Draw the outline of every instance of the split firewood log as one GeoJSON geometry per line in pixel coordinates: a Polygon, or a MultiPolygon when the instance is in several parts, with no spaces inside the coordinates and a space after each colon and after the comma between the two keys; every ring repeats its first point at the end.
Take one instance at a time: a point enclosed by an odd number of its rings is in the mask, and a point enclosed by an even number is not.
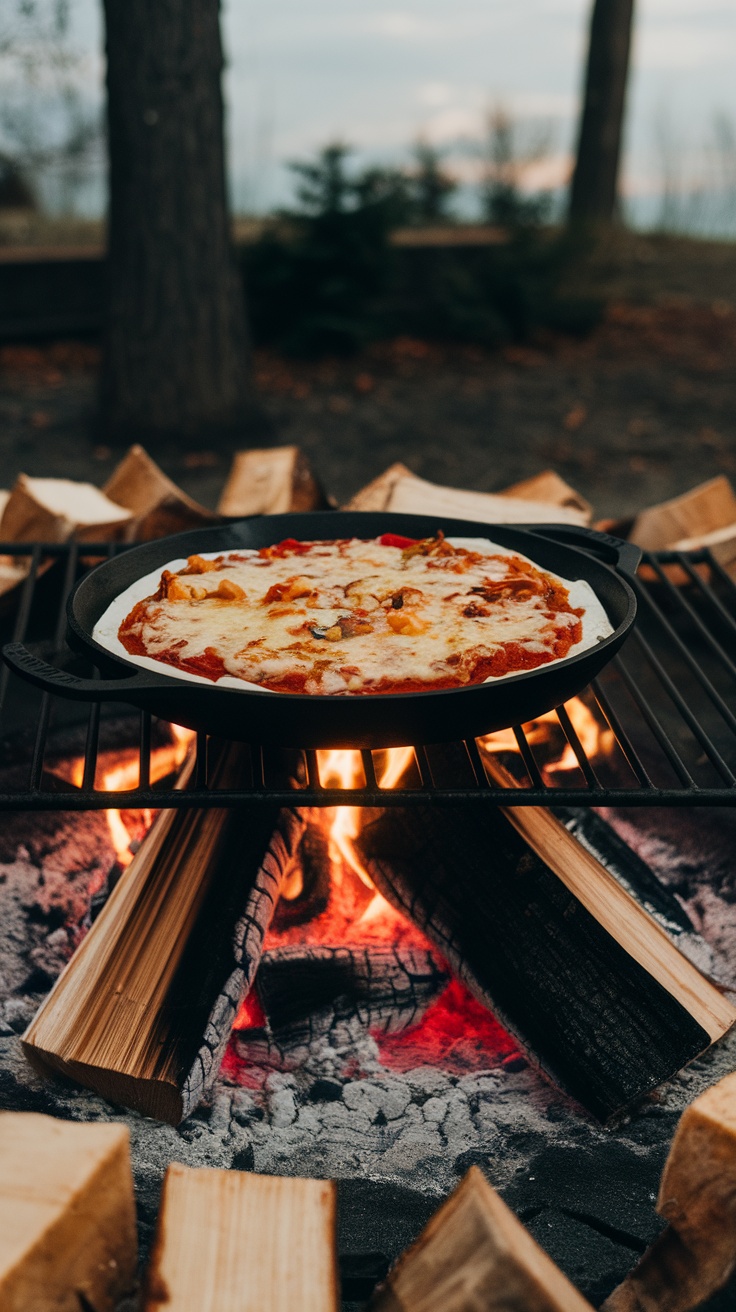
{"type": "Polygon", "coordinates": [[[298,1312],[337,1312],[339,1304],[335,1230],[336,1220],[335,1184],[329,1181],[265,1176],[230,1170],[192,1169],[176,1163],[167,1168],[156,1237],[143,1305],[144,1312],[298,1312]]]}
{"type": "Polygon", "coordinates": [[[593,1312],[590,1305],[537,1244],[475,1165],[425,1228],[415,1243],[403,1254],[369,1303],[369,1312],[468,1312],[481,1308],[486,1312],[593,1312]]]}
{"type": "Polygon", "coordinates": [[[726,476],[719,476],[700,485],[680,496],[647,508],[637,515],[630,533],[631,540],[644,549],[651,551],[667,550],[684,539],[699,539],[716,531],[736,524],[736,495],[726,476]]]}
{"type": "Polygon", "coordinates": [[[110,1123],[70,1123],[39,1114],[5,1112],[0,1114],[0,1307],[7,1312],[78,1312],[84,1307],[99,1312],[113,1312],[120,1298],[131,1291],[135,1278],[137,1258],[136,1221],[127,1127],[110,1123]]]}
{"type": "MultiPolygon", "coordinates": [[[[45,1075],[61,1074],[95,1090],[112,1101],[176,1125],[194,1110],[215,1078],[240,1003],[252,982],[283,878],[304,825],[294,812],[284,811],[276,828],[277,809],[244,807],[162,811],[108,901],[22,1037],[24,1053],[36,1070],[45,1075]]],[[[242,746],[230,744],[210,771],[212,786],[237,787],[243,783],[242,746]]]]}
{"type": "Polygon", "coordinates": [[[553,471],[545,471],[536,477],[494,494],[469,491],[441,486],[419,478],[403,464],[396,462],[356,494],[343,508],[364,511],[385,511],[422,514],[440,514],[491,523],[560,522],[584,525],[590,522],[591,507],[553,471]]]}
{"type": "Polygon", "coordinates": [[[586,522],[590,523],[592,516],[592,507],[586,499],[568,484],[553,470],[545,470],[539,474],[503,489],[499,495],[507,497],[546,504],[559,508],[567,508],[576,510],[586,517],[586,522]]]}
{"type": "Polygon", "coordinates": [[[608,1297],[600,1312],[690,1312],[724,1286],[736,1269],[736,1074],[729,1075],[699,1097],[683,1112],[662,1174],[656,1211],[670,1223],[622,1284],[608,1297]]]}
{"type": "Polygon", "coordinates": [[[262,514],[274,514],[315,510],[326,505],[324,493],[312,470],[306,457],[297,445],[287,445],[278,447],[241,451],[234,456],[229,476],[218,503],[218,510],[221,515],[240,517],[262,514]]]}
{"type": "MultiPolygon", "coordinates": [[[[131,516],[126,508],[114,502],[92,485],[64,479],[31,478],[21,474],[12,490],[1,495],[0,540],[7,543],[41,542],[58,543],[74,538],[81,540],[120,540],[124,535],[131,516]]],[[[12,604],[11,594],[29,575],[31,556],[3,554],[0,558],[0,596],[12,604]]],[[[38,563],[38,575],[45,573],[53,563],[52,557],[46,557],[38,563]]]]}
{"type": "Polygon", "coordinates": [[[386,510],[393,488],[398,479],[407,476],[412,478],[412,471],[401,462],[396,462],[389,467],[380,475],[362,488],[344,505],[343,509],[347,510],[368,511],[381,511],[386,510]]]}
{"type": "Polygon", "coordinates": [[[671,550],[687,552],[707,548],[712,556],[736,582],[736,521],[723,527],[691,537],[681,539],[671,544],[671,550]]]}
{"type": "Polygon", "coordinates": [[[390,512],[424,514],[502,524],[556,522],[581,526],[588,524],[589,514],[573,506],[559,505],[552,507],[547,503],[520,499],[505,495],[463,490],[434,484],[410,474],[398,478],[393,485],[385,509],[390,512]]]}
{"type": "Polygon", "coordinates": [[[130,511],[125,537],[129,541],[146,541],[218,522],[219,516],[208,510],[190,497],[172,481],[140,445],[136,444],[131,447],[104,487],[105,495],[130,511]]]}
{"type": "Polygon", "coordinates": [[[126,507],[90,484],[55,478],[31,478],[21,473],[8,498],[0,522],[0,540],[7,542],[63,542],[73,537],[81,541],[120,540],[132,516],[126,507]]]}

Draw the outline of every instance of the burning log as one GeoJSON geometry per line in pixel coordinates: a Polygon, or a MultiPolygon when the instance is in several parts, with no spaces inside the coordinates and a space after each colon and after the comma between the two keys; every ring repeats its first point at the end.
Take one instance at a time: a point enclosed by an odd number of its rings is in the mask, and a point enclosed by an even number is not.
{"type": "MultiPolygon", "coordinates": [[[[109,900],[22,1038],[24,1051],[31,1064],[43,1074],[61,1073],[99,1091],[106,1098],[176,1125],[195,1108],[214,1079],[240,1002],[252,983],[267,928],[303,822],[292,812],[283,812],[277,829],[275,809],[242,807],[233,809],[185,809],[161,813],[109,900]]],[[[218,786],[237,786],[243,749],[232,745],[223,750],[213,778],[218,786]]]]}
{"type": "Polygon", "coordinates": [[[448,982],[448,974],[431,950],[414,948],[344,945],[339,947],[316,945],[293,945],[264,953],[256,979],[256,991],[276,1045],[307,1045],[326,1019],[328,1027],[356,1015],[368,1029],[379,1029],[384,1033],[400,1032],[417,1022],[448,982]]]}
{"type": "Polygon", "coordinates": [[[108,481],[104,489],[106,496],[130,510],[130,521],[126,530],[126,541],[145,541],[217,522],[219,517],[192,499],[171,480],[141,446],[137,444],[131,447],[108,481]]]}
{"type": "Polygon", "coordinates": [[[137,1256],[136,1224],[127,1127],[115,1124],[75,1124],[37,1114],[5,1112],[0,1117],[0,1304],[5,1312],[77,1312],[82,1307],[101,1312],[113,1312],[120,1298],[133,1289],[137,1256]]]}
{"type": "Polygon", "coordinates": [[[670,1224],[645,1254],[638,1265],[604,1303],[601,1312],[691,1312],[725,1284],[736,1268],[736,1074],[729,1075],[699,1097],[682,1114],[662,1176],[656,1211],[670,1224]]]}
{"type": "Polygon", "coordinates": [[[337,1312],[339,1298],[335,1246],[336,1204],[334,1183],[327,1181],[265,1176],[229,1170],[190,1169],[176,1163],[167,1168],[156,1238],[143,1306],[144,1312],[169,1309],[173,1312],[201,1312],[205,1308],[217,1308],[219,1312],[316,1312],[337,1312]]]}
{"type": "Polygon", "coordinates": [[[423,930],[474,994],[491,1009],[555,1081],[604,1120],[666,1080],[724,1034],[736,1020],[736,1011],[674,946],[663,930],[551,813],[542,808],[517,808],[507,811],[456,806],[439,809],[390,810],[367,825],[355,843],[360,857],[380,892],[423,930]]]}
{"type": "Polygon", "coordinates": [[[313,510],[326,506],[324,494],[303,453],[298,446],[288,445],[274,448],[246,450],[235,454],[227,482],[220,497],[218,508],[220,515],[242,517],[259,514],[272,514],[313,510]]]}
{"type": "Polygon", "coordinates": [[[370,1312],[465,1312],[472,1307],[504,1312],[592,1312],[591,1306],[536,1243],[476,1167],[472,1166],[460,1184],[431,1220],[417,1240],[400,1259],[369,1302],[370,1312]]]}

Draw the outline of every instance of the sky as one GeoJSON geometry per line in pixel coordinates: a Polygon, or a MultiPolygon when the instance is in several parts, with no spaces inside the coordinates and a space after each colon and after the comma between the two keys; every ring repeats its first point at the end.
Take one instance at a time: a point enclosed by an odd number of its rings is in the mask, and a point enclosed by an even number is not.
{"type": "MultiPolygon", "coordinates": [[[[469,183],[478,169],[479,146],[489,110],[501,104],[518,123],[521,148],[544,137],[547,153],[530,177],[530,184],[561,185],[569,172],[584,63],[591,0],[308,0],[223,0],[223,35],[227,60],[225,83],[231,191],[236,209],[260,213],[289,200],[288,160],[307,157],[329,141],[339,139],[356,147],[358,159],[391,162],[408,160],[412,143],[422,136],[446,150],[449,164],[469,183]]],[[[713,153],[715,115],[721,115],[721,142],[732,128],[736,158],[736,5],[733,0],[636,0],[635,34],[627,119],[624,192],[642,216],[659,204],[665,170],[683,187],[729,162],[713,153]]],[[[88,52],[84,74],[84,94],[98,95],[103,73],[99,0],[71,0],[74,40],[88,52]]],[[[736,190],[736,159],[731,157],[732,185],[736,190]]]]}

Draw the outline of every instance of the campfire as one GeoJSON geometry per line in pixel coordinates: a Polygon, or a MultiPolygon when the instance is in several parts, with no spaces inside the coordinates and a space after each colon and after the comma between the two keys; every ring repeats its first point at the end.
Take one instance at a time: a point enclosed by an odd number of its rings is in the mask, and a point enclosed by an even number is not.
{"type": "MultiPolygon", "coordinates": [[[[23,1040],[28,1058],[42,1071],[62,1071],[118,1101],[177,1124],[194,1110],[223,1065],[230,1079],[251,1086],[274,1070],[298,1069],[340,1027],[357,1020],[391,1062],[402,1063],[397,1035],[406,1033],[413,1055],[457,1073],[495,1067],[524,1049],[534,1063],[596,1115],[608,1119],[682,1067],[728,1030],[736,1014],[659,927],[646,910],[646,873],[600,818],[586,834],[585,820],[534,807],[476,814],[460,805],[440,810],[297,807],[261,815],[245,841],[240,829],[251,819],[245,809],[162,811],[144,842],[151,813],[105,812],[124,877],[23,1040]],[[625,887],[609,872],[624,865],[625,887]]],[[[346,750],[315,753],[320,786],[350,793],[366,785],[366,763],[380,790],[401,792],[417,762],[410,747],[369,754],[346,750]]],[[[547,715],[526,727],[526,741],[541,749],[542,770],[551,777],[580,767],[564,729],[578,722],[572,741],[588,740],[586,760],[596,760],[612,740],[582,701],[574,701],[554,723],[547,715]]],[[[518,743],[499,733],[478,741],[489,776],[512,788],[523,759],[518,743]]],[[[181,785],[192,778],[186,735],[177,730],[172,743],[152,757],[152,771],[167,770],[184,755],[181,785]]],[[[244,767],[245,748],[221,745],[215,772],[220,783],[236,787],[244,767]]],[[[124,761],[99,764],[103,789],[133,781],[135,764],[124,761]]],[[[68,772],[73,783],[83,765],[77,760],[68,772]]]]}
{"type": "MultiPolygon", "coordinates": [[[[228,1134],[241,1137],[227,1164],[279,1175],[354,1175],[418,1186],[433,1200],[502,1142],[512,1168],[526,1172],[551,1123],[607,1152],[602,1124],[624,1127],[659,1089],[686,1089],[692,1074],[729,1059],[720,1041],[735,1021],[730,905],[712,872],[726,870],[733,847],[727,811],[717,829],[681,802],[724,801],[736,758],[722,711],[730,676],[729,571],[706,550],[648,555],[641,583],[642,630],[619,660],[579,696],[525,724],[462,742],[374,751],[252,749],[111,708],[66,724],[52,702],[7,701],[13,748],[0,787],[6,810],[14,801],[12,879],[23,879],[23,932],[8,920],[18,956],[6,1023],[44,1083],[31,1085],[52,1109],[112,1105],[144,1114],[147,1136],[162,1122],[188,1146],[226,1103],[228,1134]],[[697,634],[700,681],[694,680],[679,646],[697,634]],[[38,723],[29,748],[20,726],[38,723]]],[[[31,624],[79,562],[78,548],[59,543],[49,563],[16,545],[18,565],[7,601],[25,587],[25,620],[31,624]]],[[[391,475],[370,497],[429,495],[405,472],[391,475]]],[[[351,1281],[366,1294],[385,1269],[379,1262],[351,1281]]],[[[131,507],[124,531],[141,515],[152,534],[158,511],[131,507]]],[[[574,523],[589,513],[578,499],[567,506],[574,523]]],[[[292,482],[298,462],[281,460],[292,482]]],[[[170,515],[177,498],[163,488],[170,515]]]]}

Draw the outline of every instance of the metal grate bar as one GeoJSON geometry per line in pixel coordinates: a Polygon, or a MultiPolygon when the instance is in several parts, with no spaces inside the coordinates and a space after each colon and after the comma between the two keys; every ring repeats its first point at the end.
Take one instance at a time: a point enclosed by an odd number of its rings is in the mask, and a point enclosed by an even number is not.
{"type": "Polygon", "coordinates": [[[100,703],[95,703],[90,707],[85,748],[83,772],[81,788],[84,792],[93,791],[96,772],[99,741],[100,715],[100,703]]]}
{"type": "MultiPolygon", "coordinates": [[[[736,618],[730,614],[714,591],[708,585],[690,562],[685,553],[677,553],[677,562],[698,590],[705,596],[734,636],[736,636],[736,618]]],[[[732,592],[736,592],[733,582],[727,574],[718,566],[724,579],[732,592]]],[[[736,672],[732,661],[724,652],[725,659],[732,672],[736,672]]],[[[692,611],[687,600],[683,595],[682,602],[692,611]]],[[[655,566],[659,574],[662,567],[656,562],[655,566]]]]}
{"type": "Polygon", "coordinates": [[[600,788],[600,783],[592,766],[589,762],[576,730],[564,705],[556,708],[556,713],[566,739],[574,754],[586,781],[587,787],[593,789],[600,788]]]}
{"type": "Polygon", "coordinates": [[[518,747],[528,775],[534,787],[538,789],[548,790],[537,763],[529,745],[525,732],[521,726],[516,726],[514,732],[518,747]]]}
{"type": "MultiPolygon", "coordinates": [[[[708,549],[700,553],[693,554],[692,560],[696,563],[701,559],[710,566],[711,572],[719,581],[723,587],[730,595],[733,601],[736,602],[736,583],[708,549]]],[[[726,611],[727,618],[731,621],[731,618],[726,611]]]]}
{"type": "Polygon", "coordinates": [[[473,772],[476,783],[480,789],[488,789],[490,784],[477,743],[476,739],[466,739],[465,746],[473,772]]]}
{"type": "Polygon", "coordinates": [[[306,749],[304,752],[308,787],[321,792],[322,790],[317,752],[313,749],[306,749]]]}
{"type": "MultiPolygon", "coordinates": [[[[42,550],[40,546],[34,546],[32,553],[29,571],[23,584],[16,618],[12,633],[12,641],[16,642],[23,641],[26,635],[34,594],[39,565],[41,558],[42,550]]],[[[0,675],[0,713],[4,705],[10,676],[10,672],[7,666],[3,665],[0,675]]],[[[28,555],[28,547],[26,546],[23,555],[28,555]]]]}
{"type": "Polygon", "coordinates": [[[151,714],[142,711],[140,715],[139,762],[139,788],[146,789],[150,787],[151,745],[151,714]]]}
{"type": "Polygon", "coordinates": [[[621,676],[627,688],[643,717],[682,783],[689,789],[695,789],[695,783],[671,741],[669,736],[653,711],[619,656],[616,656],[612,662],[621,676]]]}
{"type": "Polygon", "coordinates": [[[426,751],[423,746],[417,745],[413,748],[417,771],[419,776],[421,789],[428,789],[432,787],[432,775],[426,751]]]}
{"type": "MultiPolygon", "coordinates": [[[[664,629],[689,667],[692,673],[732,730],[736,733],[736,718],[715,688],[661,609],[654,600],[642,587],[638,585],[637,590],[639,597],[643,599],[664,629]]],[[[682,606],[711,650],[723,664],[729,674],[736,677],[736,668],[727,653],[706,626],[684,595],[680,595],[662,568],[653,560],[651,563],[667,592],[676,605],[682,606]]],[[[714,593],[712,601],[717,602],[714,593]]],[[[693,578],[697,581],[697,575],[693,574],[693,578]]]]}
{"type": "MultiPolygon", "coordinates": [[[[50,721],[52,702],[50,693],[44,691],[42,695],[34,744],[29,783],[30,790],[34,792],[40,788],[43,774],[46,744],[50,721]]],[[[69,550],[64,573],[64,577],[53,638],[55,651],[62,646],[66,614],[66,601],[72,587],[76,574],[79,552],[77,543],[73,543],[69,550]]]]}
{"type": "Polygon", "coordinates": [[[683,698],[673,681],[653,651],[650,645],[639,630],[635,630],[632,636],[638,643],[646,655],[654,671],[685,722],[725,782],[736,785],[736,778],[714,746],[683,698]]]}
{"type": "Polygon", "coordinates": [[[654,786],[645,768],[637,756],[630,739],[610,701],[597,678],[591,684],[591,689],[602,713],[614,735],[618,746],[628,766],[643,788],[651,790],[654,786]]]}
{"type": "Polygon", "coordinates": [[[414,753],[420,778],[422,788],[426,790],[434,790],[434,779],[431,764],[427,753],[425,747],[421,745],[414,746],[414,753]]]}
{"type": "MultiPolygon", "coordinates": [[[[727,572],[707,551],[650,553],[637,583],[641,616],[624,650],[582,696],[597,708],[615,740],[615,753],[604,760],[586,748],[567,704],[556,709],[557,722],[583,776],[573,789],[550,757],[561,741],[558,730],[544,739],[546,720],[535,727],[532,749],[527,726],[515,726],[507,751],[517,754],[516,776],[526,771],[525,782],[514,787],[513,805],[733,805],[736,798],[736,697],[736,667],[731,640],[736,637],[736,586],[727,572]]],[[[249,750],[253,777],[236,790],[213,787],[209,769],[209,743],[205,734],[198,735],[195,766],[189,788],[180,791],[164,779],[152,784],[154,730],[151,714],[136,711],[129,742],[139,761],[138,786],[122,794],[126,807],[232,806],[247,801],[323,806],[443,805],[472,800],[508,804],[508,791],[484,765],[484,745],[470,738],[435,760],[434,748],[413,747],[416,770],[410,785],[388,790],[378,783],[375,757],[368,748],[360,751],[365,785],[346,789],[322,786],[316,750],[282,755],[254,744],[249,750]]],[[[94,788],[107,707],[83,704],[82,717],[54,694],[35,692],[13,678],[5,665],[0,673],[0,732],[8,741],[16,733],[21,762],[27,771],[27,785],[6,787],[0,761],[0,809],[97,809],[120,805],[121,793],[94,788]],[[82,758],[81,785],[60,787],[49,778],[45,762],[53,743],[52,771],[61,754],[56,734],[70,724],[75,726],[76,754],[82,758]]],[[[90,556],[110,557],[128,548],[125,544],[7,544],[0,552],[29,560],[28,574],[17,590],[15,616],[0,617],[4,640],[42,642],[42,652],[62,649],[67,594],[90,556]]]]}
{"type": "Polygon", "coordinates": [[[198,731],[196,738],[196,756],[194,769],[195,789],[203,789],[207,788],[208,766],[207,735],[198,731]]]}

